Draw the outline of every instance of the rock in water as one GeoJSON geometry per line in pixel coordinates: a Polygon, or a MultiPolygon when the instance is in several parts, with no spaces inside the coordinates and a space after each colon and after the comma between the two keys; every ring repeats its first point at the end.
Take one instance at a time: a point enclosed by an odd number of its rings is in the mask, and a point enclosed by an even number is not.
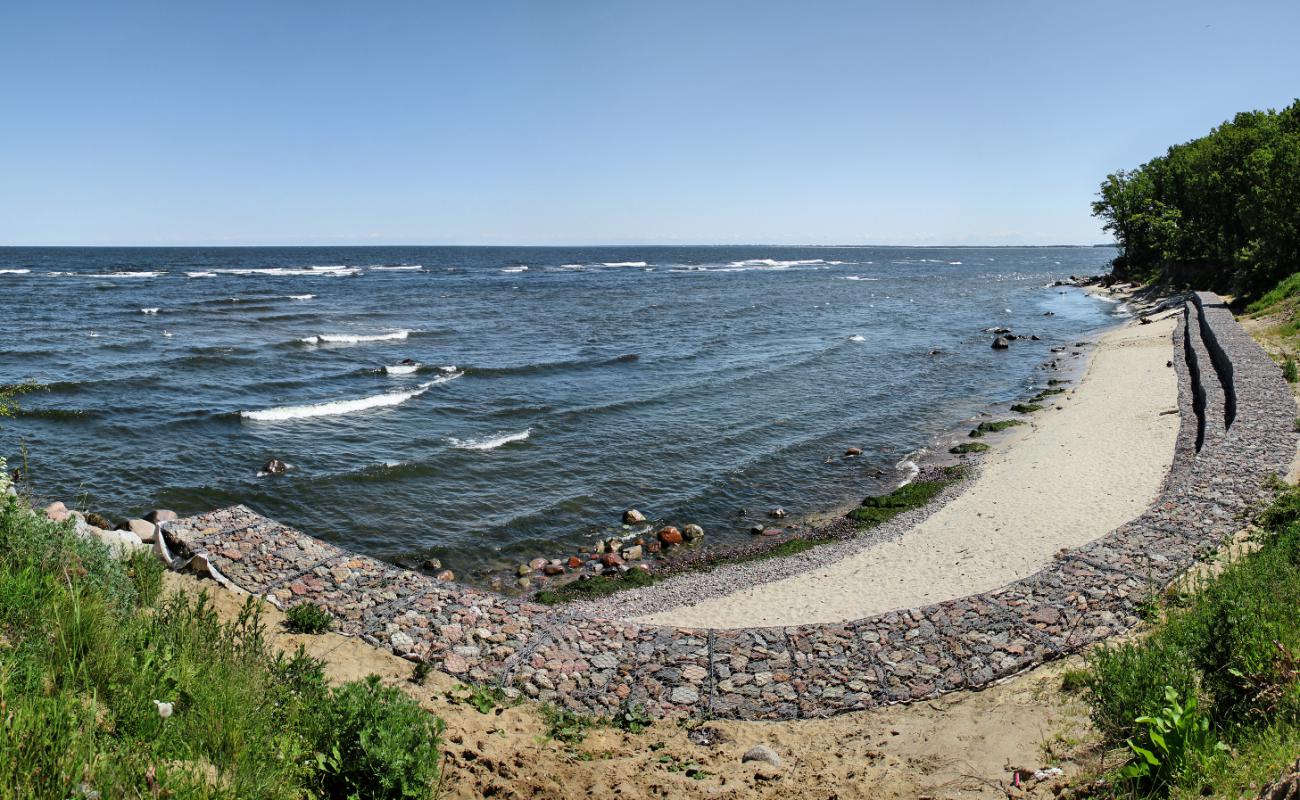
{"type": "Polygon", "coordinates": [[[703,538],[704,534],[703,528],[697,524],[686,524],[681,530],[684,539],[688,542],[693,542],[703,538]]]}
{"type": "Polygon", "coordinates": [[[646,517],[640,512],[634,508],[632,509],[627,509],[622,516],[623,523],[628,525],[644,523],[646,521],[646,517]]]}
{"type": "Polygon", "coordinates": [[[287,463],[274,457],[265,464],[262,471],[269,475],[280,475],[286,473],[288,469],[287,463]]]}
{"type": "Polygon", "coordinates": [[[863,452],[861,448],[855,447],[850,447],[845,450],[844,455],[846,457],[854,457],[861,456],[863,452]]]}
{"type": "Polygon", "coordinates": [[[665,545],[675,545],[680,544],[685,540],[682,534],[676,527],[668,526],[658,531],[657,537],[660,542],[665,545]]]}
{"type": "Polygon", "coordinates": [[[443,570],[435,575],[435,580],[442,582],[452,582],[456,579],[454,573],[450,570],[443,570]]]}
{"type": "Polygon", "coordinates": [[[778,519],[783,518],[787,516],[787,512],[781,507],[776,508],[772,509],[768,512],[768,516],[774,519],[778,519]]]}
{"type": "Polygon", "coordinates": [[[624,549],[622,555],[625,560],[637,560],[643,558],[643,547],[640,545],[634,545],[624,549]]]}
{"type": "Polygon", "coordinates": [[[999,335],[992,343],[991,346],[994,349],[1008,349],[1009,343],[1007,339],[999,335]]]}
{"type": "Polygon", "coordinates": [[[780,767],[782,763],[780,758],[775,751],[765,745],[757,745],[746,751],[742,757],[742,762],[749,762],[756,761],[766,763],[774,767],[780,767]]]}
{"type": "Polygon", "coordinates": [[[178,516],[175,511],[164,509],[156,509],[145,514],[143,518],[147,521],[155,524],[168,522],[178,520],[178,516]]]}

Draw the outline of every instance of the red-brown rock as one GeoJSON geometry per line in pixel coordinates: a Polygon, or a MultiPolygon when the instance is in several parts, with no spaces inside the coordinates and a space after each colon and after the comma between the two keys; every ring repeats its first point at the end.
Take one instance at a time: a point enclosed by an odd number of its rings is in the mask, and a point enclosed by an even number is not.
{"type": "Polygon", "coordinates": [[[668,526],[658,531],[657,536],[658,540],[665,546],[681,544],[684,540],[680,531],[676,527],[668,526]]]}
{"type": "Polygon", "coordinates": [[[598,561],[605,567],[610,568],[620,566],[625,563],[624,559],[616,553],[605,553],[598,556],[598,561]]]}
{"type": "Polygon", "coordinates": [[[584,562],[582,559],[577,556],[570,556],[567,561],[567,566],[572,569],[580,568],[584,562]]]}

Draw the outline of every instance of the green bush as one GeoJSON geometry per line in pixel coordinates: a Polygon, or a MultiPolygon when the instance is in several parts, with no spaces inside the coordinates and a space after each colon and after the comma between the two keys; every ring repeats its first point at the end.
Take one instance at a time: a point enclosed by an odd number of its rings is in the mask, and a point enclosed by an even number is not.
{"type": "Polygon", "coordinates": [[[349,683],[333,691],[323,717],[323,741],[317,760],[327,796],[343,798],[383,798],[428,800],[439,773],[438,746],[442,731],[441,721],[422,710],[416,702],[395,688],[382,685],[377,675],[349,683]]]}
{"type": "Polygon", "coordinates": [[[1183,646],[1162,637],[1152,637],[1137,643],[1128,643],[1094,649],[1088,659],[1093,678],[1088,685],[1086,696],[1092,710],[1092,719],[1097,728],[1112,741],[1119,742],[1137,734],[1135,719],[1159,713],[1165,701],[1165,686],[1172,686],[1179,696],[1193,696],[1198,686],[1197,675],[1183,646]]]}
{"type": "Polygon", "coordinates": [[[288,609],[285,620],[285,625],[291,632],[307,634],[318,634],[327,632],[331,629],[334,619],[333,615],[315,603],[307,602],[301,602],[288,609]]]}
{"type": "Polygon", "coordinates": [[[1282,372],[1285,380],[1290,383],[1296,383],[1300,378],[1300,370],[1298,370],[1296,362],[1292,357],[1287,357],[1282,366],[1282,372]]]}

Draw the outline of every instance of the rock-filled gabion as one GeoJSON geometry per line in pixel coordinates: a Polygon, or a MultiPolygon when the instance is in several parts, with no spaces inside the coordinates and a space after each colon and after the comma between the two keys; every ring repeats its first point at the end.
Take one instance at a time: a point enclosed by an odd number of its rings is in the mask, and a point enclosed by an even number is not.
{"type": "Polygon", "coordinates": [[[592,618],[434,579],[334,547],[238,506],[164,524],[166,539],[181,555],[199,556],[237,586],[287,607],[298,601],[316,602],[336,616],[340,630],[470,681],[497,685],[600,716],[638,703],[654,714],[709,716],[752,720],[818,717],[988,685],[1136,626],[1143,601],[1172,582],[1204,550],[1218,546],[1271,491],[1271,477],[1285,473],[1295,452],[1295,404],[1278,368],[1237,323],[1215,294],[1195,295],[1173,337],[1181,422],[1173,465],[1154,504],[1141,516],[1087,545],[1058,553],[1053,562],[1035,574],[986,593],[838,624],[715,630],[683,629],[592,618]]]}

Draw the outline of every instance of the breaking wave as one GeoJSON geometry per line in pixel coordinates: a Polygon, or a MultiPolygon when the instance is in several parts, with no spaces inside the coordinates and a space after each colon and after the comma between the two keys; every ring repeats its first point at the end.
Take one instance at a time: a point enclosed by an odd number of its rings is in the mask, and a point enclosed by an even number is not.
{"type": "Polygon", "coordinates": [[[532,428],[521,432],[501,434],[490,437],[463,440],[455,438],[449,438],[449,443],[456,449],[483,451],[493,450],[508,444],[526,440],[530,437],[532,428]]]}

